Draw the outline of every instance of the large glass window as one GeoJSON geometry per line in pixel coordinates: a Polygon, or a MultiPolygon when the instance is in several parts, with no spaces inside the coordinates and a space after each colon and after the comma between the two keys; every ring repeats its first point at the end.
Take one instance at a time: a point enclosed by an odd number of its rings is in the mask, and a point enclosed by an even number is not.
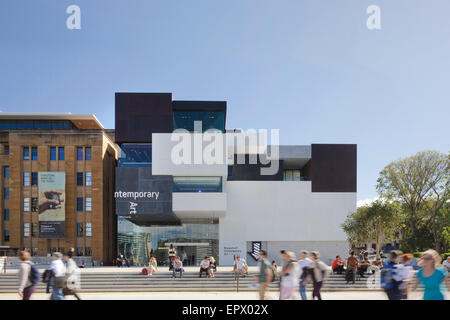
{"type": "Polygon", "coordinates": [[[222,177],[173,177],[173,192],[222,192],[222,177]]]}
{"type": "Polygon", "coordinates": [[[45,120],[0,120],[0,129],[7,130],[33,130],[31,129],[40,130],[48,130],[53,129],[58,130],[65,129],[69,129],[72,127],[70,121],[66,120],[55,120],[53,121],[45,120]]]}
{"type": "Polygon", "coordinates": [[[152,144],[122,144],[120,148],[118,167],[132,167],[134,166],[139,167],[146,167],[151,166],[152,160],[152,144]]]}
{"type": "Polygon", "coordinates": [[[61,160],[65,160],[65,152],[64,147],[60,147],[58,148],[59,154],[59,155],[58,159],[61,160]]]}
{"type": "Polygon", "coordinates": [[[5,221],[9,221],[10,219],[10,213],[9,208],[5,208],[4,211],[4,219],[5,221]]]}
{"type": "Polygon", "coordinates": [[[30,235],[30,223],[24,223],[24,237],[29,237],[30,235]]]}
{"type": "Polygon", "coordinates": [[[90,172],[86,172],[86,186],[91,186],[92,184],[92,173],[90,172]]]}
{"type": "Polygon", "coordinates": [[[23,177],[23,185],[25,186],[29,186],[30,184],[30,172],[24,172],[23,177]]]}
{"type": "Polygon", "coordinates": [[[91,160],[92,155],[91,152],[91,147],[86,147],[85,150],[85,160],[91,160]]]}
{"type": "Polygon", "coordinates": [[[83,235],[83,223],[77,223],[77,237],[82,237],[83,235]]]}
{"type": "Polygon", "coordinates": [[[202,131],[204,132],[209,129],[217,129],[225,133],[225,116],[224,112],[220,112],[216,111],[212,112],[200,111],[173,111],[174,126],[173,124],[174,129],[185,129],[190,132],[194,132],[194,121],[201,121],[202,127],[202,131]]]}
{"type": "Polygon", "coordinates": [[[23,201],[23,210],[26,212],[30,211],[30,198],[24,198],[23,201]]]}
{"type": "Polygon", "coordinates": [[[77,147],[77,160],[83,160],[83,147],[77,147]]]}
{"type": "Polygon", "coordinates": [[[92,198],[90,197],[86,197],[85,200],[85,207],[86,211],[91,211],[92,209],[92,198]]]}
{"type": "Polygon", "coordinates": [[[83,172],[77,172],[77,186],[83,186],[83,172]]]}
{"type": "Polygon", "coordinates": [[[29,151],[29,147],[24,147],[23,150],[23,160],[29,160],[30,158],[29,151]]]}
{"type": "Polygon", "coordinates": [[[83,211],[83,198],[81,197],[77,197],[77,211],[81,211],[79,212],[83,211]]]}
{"type": "Polygon", "coordinates": [[[56,150],[57,148],[55,147],[51,147],[50,150],[50,160],[57,160],[56,151],[58,150],[56,150]]]}
{"type": "Polygon", "coordinates": [[[5,242],[9,242],[10,240],[10,231],[5,229],[4,232],[4,240],[5,242]]]}
{"type": "Polygon", "coordinates": [[[86,237],[91,237],[92,235],[92,224],[90,223],[86,223],[86,237]]]}
{"type": "Polygon", "coordinates": [[[37,185],[38,183],[38,173],[36,172],[32,172],[31,179],[31,184],[33,185],[37,185]]]}
{"type": "Polygon", "coordinates": [[[31,148],[32,150],[32,160],[38,160],[38,151],[37,147],[33,147],[31,148]]]}
{"type": "Polygon", "coordinates": [[[4,169],[4,178],[9,178],[10,175],[9,166],[5,166],[4,169]]]}

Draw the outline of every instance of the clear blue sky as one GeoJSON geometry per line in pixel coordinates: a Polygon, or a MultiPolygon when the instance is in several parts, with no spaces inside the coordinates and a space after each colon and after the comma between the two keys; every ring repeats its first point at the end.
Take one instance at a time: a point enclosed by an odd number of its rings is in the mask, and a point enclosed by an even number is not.
{"type": "Polygon", "coordinates": [[[197,100],[228,100],[227,128],[280,128],[281,144],[342,143],[358,143],[358,200],[376,197],[375,186],[379,171],[391,161],[427,149],[449,151],[450,86],[450,1],[396,0],[328,0],[144,0],[138,1],[82,0],[1,0],[0,5],[0,110],[12,112],[42,111],[48,112],[94,113],[106,128],[114,128],[114,91],[173,92],[174,99],[197,100]],[[82,30],[66,29],[66,7],[74,3],[81,7],[82,30]],[[371,3],[381,6],[381,30],[371,31],[366,28],[366,9],[371,3]]]}

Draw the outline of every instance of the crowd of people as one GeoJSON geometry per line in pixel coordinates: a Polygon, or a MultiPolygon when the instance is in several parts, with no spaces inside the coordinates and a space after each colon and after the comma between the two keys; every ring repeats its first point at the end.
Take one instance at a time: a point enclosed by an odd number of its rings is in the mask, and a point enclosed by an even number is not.
{"type": "Polygon", "coordinates": [[[80,299],[77,292],[80,286],[79,268],[72,258],[74,254],[74,249],[72,248],[64,255],[59,252],[54,252],[52,255],[52,261],[49,269],[45,270],[42,276],[30,260],[30,253],[26,251],[21,251],[19,254],[19,258],[21,262],[18,276],[19,280],[19,285],[18,294],[25,300],[30,300],[31,297],[35,290],[36,285],[41,281],[47,284],[46,292],[50,293],[51,290],[50,300],[64,300],[66,296],[74,295],[79,301],[80,299]]]}
{"type": "MultiPolygon", "coordinates": [[[[330,267],[333,273],[345,275],[346,283],[355,283],[355,276],[359,275],[362,279],[367,275],[380,275],[380,285],[390,300],[398,300],[407,299],[409,290],[415,291],[420,284],[424,288],[423,300],[445,300],[445,294],[450,284],[448,273],[450,269],[450,256],[441,264],[441,256],[434,250],[428,250],[423,253],[417,264],[414,260],[412,254],[404,254],[398,250],[392,250],[384,263],[379,257],[370,262],[366,251],[362,249],[357,257],[353,250],[345,261],[338,255],[330,267]]],[[[299,259],[296,259],[295,254],[289,251],[281,251],[280,256],[283,263],[280,273],[275,262],[269,263],[266,251],[261,249],[259,259],[259,272],[257,276],[260,300],[265,300],[265,294],[271,282],[279,280],[279,300],[297,299],[297,290],[302,300],[307,300],[306,289],[307,284],[312,284],[312,299],[322,300],[321,289],[328,279],[329,275],[329,268],[320,258],[319,252],[315,251],[309,253],[305,250],[300,252],[299,259]]]]}

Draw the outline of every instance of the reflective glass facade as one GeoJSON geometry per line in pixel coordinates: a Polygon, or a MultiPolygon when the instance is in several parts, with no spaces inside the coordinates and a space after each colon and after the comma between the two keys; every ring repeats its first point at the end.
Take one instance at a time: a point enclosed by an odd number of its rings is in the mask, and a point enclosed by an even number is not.
{"type": "Polygon", "coordinates": [[[120,147],[121,149],[118,162],[118,167],[150,167],[152,162],[152,144],[122,144],[120,147]]]}
{"type": "Polygon", "coordinates": [[[52,120],[54,121],[46,120],[0,120],[0,129],[9,130],[28,130],[26,129],[33,130],[66,130],[74,128],[70,121],[62,120],[52,120]]]}
{"type": "Polygon", "coordinates": [[[173,111],[173,129],[185,129],[190,132],[194,132],[194,121],[202,121],[202,128],[203,132],[209,129],[217,129],[225,133],[225,116],[224,112],[212,111],[173,111]]]}
{"type": "Polygon", "coordinates": [[[218,260],[218,250],[219,228],[218,221],[201,219],[186,221],[179,226],[139,226],[132,223],[123,218],[118,217],[118,251],[133,262],[134,265],[142,266],[147,264],[152,250],[154,255],[158,261],[158,265],[169,265],[168,249],[172,242],[176,250],[176,254],[183,260],[185,266],[193,265],[197,266],[205,256],[212,256],[218,260]]]}
{"type": "Polygon", "coordinates": [[[173,192],[222,192],[222,177],[173,177],[173,192]]]}

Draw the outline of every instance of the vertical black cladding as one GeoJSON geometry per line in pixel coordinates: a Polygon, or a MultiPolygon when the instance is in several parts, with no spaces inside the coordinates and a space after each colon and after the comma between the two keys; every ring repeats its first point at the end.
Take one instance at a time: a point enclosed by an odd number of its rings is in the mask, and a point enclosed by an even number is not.
{"type": "Polygon", "coordinates": [[[171,133],[173,130],[172,93],[115,93],[115,135],[116,143],[151,143],[152,133],[171,133]]]}
{"type": "Polygon", "coordinates": [[[357,192],[357,148],[356,144],[312,144],[311,149],[312,158],[307,165],[307,171],[312,183],[312,192],[357,192]]]}

